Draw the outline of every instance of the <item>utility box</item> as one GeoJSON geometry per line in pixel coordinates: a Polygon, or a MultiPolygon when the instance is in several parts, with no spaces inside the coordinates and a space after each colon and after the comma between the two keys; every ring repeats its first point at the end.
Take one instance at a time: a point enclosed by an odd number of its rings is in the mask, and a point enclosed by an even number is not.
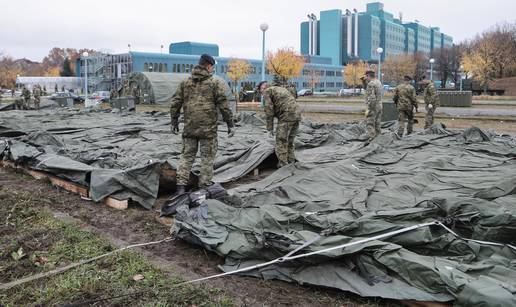
{"type": "Polygon", "coordinates": [[[472,107],[472,91],[438,91],[440,106],[445,107],[472,107]]]}
{"type": "Polygon", "coordinates": [[[134,97],[130,96],[125,96],[127,97],[121,97],[115,98],[110,100],[111,108],[115,109],[131,111],[135,110],[135,101],[134,97]]]}
{"type": "Polygon", "coordinates": [[[74,106],[73,102],[73,98],[69,97],[58,97],[57,96],[56,101],[60,107],[66,107],[71,108],[74,106]]]}
{"type": "Polygon", "coordinates": [[[382,105],[383,108],[382,113],[381,121],[384,122],[396,120],[398,119],[398,111],[394,102],[383,102],[382,105]]]}

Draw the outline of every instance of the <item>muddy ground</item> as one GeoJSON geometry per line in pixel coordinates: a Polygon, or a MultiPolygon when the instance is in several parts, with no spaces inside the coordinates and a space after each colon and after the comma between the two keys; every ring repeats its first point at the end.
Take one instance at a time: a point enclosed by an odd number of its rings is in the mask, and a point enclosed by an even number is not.
{"type": "MultiPolygon", "coordinates": [[[[124,246],[135,243],[147,242],[162,239],[169,236],[169,228],[156,221],[156,212],[144,210],[137,206],[132,206],[128,209],[122,211],[81,199],[78,195],[72,194],[54,187],[44,180],[36,180],[15,170],[0,167],[0,185],[19,191],[31,192],[40,201],[39,205],[49,209],[59,219],[73,220],[82,228],[101,235],[117,246],[124,246]]],[[[206,286],[220,289],[239,306],[383,306],[387,305],[396,306],[400,303],[383,300],[367,300],[351,294],[333,290],[311,288],[278,281],[266,281],[248,277],[231,276],[220,279],[216,279],[206,282],[206,286]]],[[[179,275],[187,280],[220,273],[216,266],[222,263],[223,259],[214,254],[179,240],[169,243],[165,243],[140,249],[139,252],[162,270],[173,276],[179,275]]],[[[161,197],[161,202],[167,198],[161,197]]]]}

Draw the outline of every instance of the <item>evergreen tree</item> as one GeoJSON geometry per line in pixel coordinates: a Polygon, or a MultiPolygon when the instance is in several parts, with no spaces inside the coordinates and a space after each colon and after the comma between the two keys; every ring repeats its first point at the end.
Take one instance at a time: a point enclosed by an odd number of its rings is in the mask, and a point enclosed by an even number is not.
{"type": "Polygon", "coordinates": [[[73,70],[72,70],[70,61],[68,57],[66,57],[63,62],[62,66],[62,70],[60,71],[60,75],[64,77],[69,77],[74,76],[73,70]]]}

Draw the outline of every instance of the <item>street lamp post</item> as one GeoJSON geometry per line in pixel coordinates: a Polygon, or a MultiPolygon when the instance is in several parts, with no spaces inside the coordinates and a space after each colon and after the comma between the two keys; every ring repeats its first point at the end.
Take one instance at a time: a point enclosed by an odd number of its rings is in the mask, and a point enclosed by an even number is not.
{"type": "Polygon", "coordinates": [[[84,88],[85,100],[86,101],[88,93],[88,61],[87,56],[88,58],[89,54],[86,50],[82,55],[83,55],[85,64],[85,70],[84,74],[85,78],[84,88]]]}
{"type": "Polygon", "coordinates": [[[460,67],[460,91],[463,91],[463,72],[464,68],[462,64],[460,67]]]}
{"type": "Polygon", "coordinates": [[[378,77],[380,82],[382,82],[381,65],[381,57],[383,52],[383,48],[382,47],[378,47],[376,51],[377,51],[379,57],[378,60],[378,77]]]}
{"type": "Polygon", "coordinates": [[[433,64],[435,63],[435,59],[433,58],[432,58],[429,60],[430,64],[430,80],[433,81],[433,64]]]}
{"type": "Polygon", "coordinates": [[[161,55],[163,52],[163,47],[165,46],[162,45],[160,46],[161,50],[161,55]]]}
{"type": "MultiPolygon", "coordinates": [[[[261,77],[261,81],[265,81],[265,33],[268,29],[268,25],[267,23],[263,23],[260,25],[260,29],[262,32],[262,66],[261,77]]],[[[261,104],[262,108],[264,106],[263,95],[261,97],[261,104]]]]}

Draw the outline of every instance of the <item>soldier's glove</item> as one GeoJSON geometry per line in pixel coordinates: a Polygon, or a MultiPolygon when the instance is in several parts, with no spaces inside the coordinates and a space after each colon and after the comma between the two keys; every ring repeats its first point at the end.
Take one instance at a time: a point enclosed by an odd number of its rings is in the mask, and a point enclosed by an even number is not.
{"type": "Polygon", "coordinates": [[[370,109],[365,109],[365,116],[367,117],[370,111],[368,110],[370,109]]]}
{"type": "Polygon", "coordinates": [[[179,132],[179,124],[176,122],[172,122],[171,129],[172,134],[177,135],[179,132]]]}

